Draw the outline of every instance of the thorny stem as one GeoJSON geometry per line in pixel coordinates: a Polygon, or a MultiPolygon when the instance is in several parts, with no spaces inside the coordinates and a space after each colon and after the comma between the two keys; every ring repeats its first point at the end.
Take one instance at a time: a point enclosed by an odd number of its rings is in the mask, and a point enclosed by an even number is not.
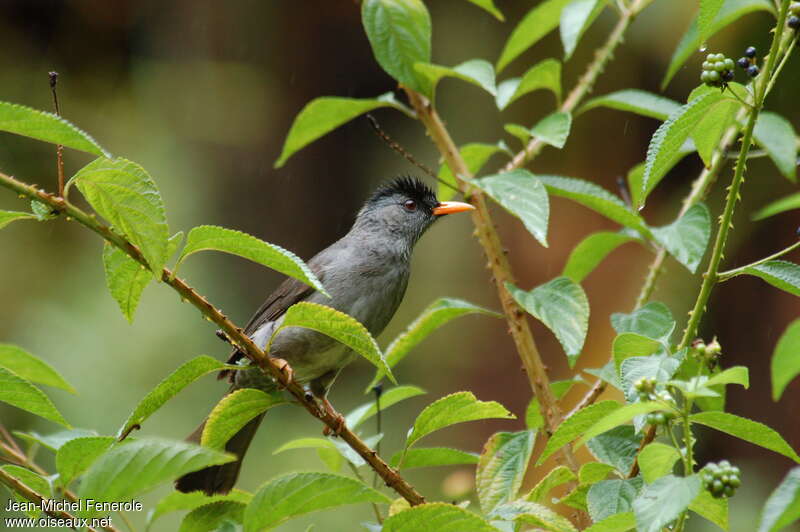
{"type": "MultiPolygon", "coordinates": [[[[65,180],[63,156],[63,146],[59,144],[57,147],[57,189],[59,197],[64,197],[64,191],[65,180]]],[[[49,80],[54,106],[55,114],[60,117],[61,115],[56,86],[57,87],[58,73],[52,70],[49,74],[49,80]]]]}

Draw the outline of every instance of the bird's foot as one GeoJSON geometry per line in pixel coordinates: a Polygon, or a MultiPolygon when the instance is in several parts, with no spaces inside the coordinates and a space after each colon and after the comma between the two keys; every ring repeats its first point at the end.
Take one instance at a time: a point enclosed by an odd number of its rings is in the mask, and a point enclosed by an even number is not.
{"type": "Polygon", "coordinates": [[[337,412],[327,398],[323,397],[320,401],[324,413],[335,418],[335,427],[328,426],[326,425],[323,430],[323,435],[338,437],[345,427],[345,419],[343,415],[337,412]]]}
{"type": "Polygon", "coordinates": [[[288,383],[294,381],[294,371],[287,361],[283,359],[279,358],[273,358],[272,361],[277,364],[279,370],[285,377],[288,383]]]}

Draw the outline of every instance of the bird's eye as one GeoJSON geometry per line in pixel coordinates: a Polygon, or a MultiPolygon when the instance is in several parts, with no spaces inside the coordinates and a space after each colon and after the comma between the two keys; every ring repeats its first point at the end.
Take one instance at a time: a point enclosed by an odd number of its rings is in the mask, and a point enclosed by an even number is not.
{"type": "Polygon", "coordinates": [[[417,208],[417,205],[415,201],[410,199],[405,201],[403,205],[406,210],[410,212],[414,212],[417,208]]]}

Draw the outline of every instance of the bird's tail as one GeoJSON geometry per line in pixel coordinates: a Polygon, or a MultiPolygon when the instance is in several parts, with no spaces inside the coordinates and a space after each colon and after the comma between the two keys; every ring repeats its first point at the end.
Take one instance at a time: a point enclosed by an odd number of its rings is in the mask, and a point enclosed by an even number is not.
{"type": "MultiPolygon", "coordinates": [[[[233,487],[238,477],[244,456],[265,414],[261,414],[249,422],[227,442],[224,450],[237,456],[236,461],[210,467],[186,474],[175,481],[176,490],[187,493],[198,490],[202,491],[209,495],[228,493],[233,487]]],[[[204,420],[196,430],[186,440],[191,442],[199,443],[207,420],[204,420]]]]}

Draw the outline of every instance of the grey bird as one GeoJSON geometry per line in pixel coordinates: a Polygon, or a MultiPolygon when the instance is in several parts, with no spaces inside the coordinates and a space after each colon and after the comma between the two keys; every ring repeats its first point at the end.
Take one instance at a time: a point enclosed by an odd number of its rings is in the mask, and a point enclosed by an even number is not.
{"type": "MultiPolygon", "coordinates": [[[[381,333],[394,315],[402,300],[408,283],[412,250],[423,233],[442,215],[475,209],[470,204],[457,202],[439,202],[431,189],[418,179],[402,177],[378,188],[360,210],[352,227],[346,235],[311,259],[307,264],[330,294],[330,298],[295,279],[287,279],[266,299],[245,328],[245,332],[263,349],[280,324],[287,309],[297,302],[306,301],[328,306],[350,315],[359,321],[375,336],[381,333]]],[[[345,346],[322,334],[308,329],[292,327],[279,332],[271,344],[269,356],[286,361],[291,367],[295,381],[307,388],[326,410],[334,412],[326,397],[329,389],[341,370],[358,356],[345,346]]],[[[252,420],[227,442],[225,450],[238,456],[236,461],[203,469],[183,476],[176,481],[176,488],[184,493],[199,490],[209,494],[229,492],[237,480],[243,457],[263,418],[263,414],[252,420]]],[[[275,381],[258,371],[238,371],[228,376],[233,384],[228,393],[243,388],[275,389],[275,381]]],[[[205,421],[189,436],[188,441],[199,442],[204,426],[205,421]]],[[[234,350],[228,363],[243,363],[243,353],[234,350]]]]}

